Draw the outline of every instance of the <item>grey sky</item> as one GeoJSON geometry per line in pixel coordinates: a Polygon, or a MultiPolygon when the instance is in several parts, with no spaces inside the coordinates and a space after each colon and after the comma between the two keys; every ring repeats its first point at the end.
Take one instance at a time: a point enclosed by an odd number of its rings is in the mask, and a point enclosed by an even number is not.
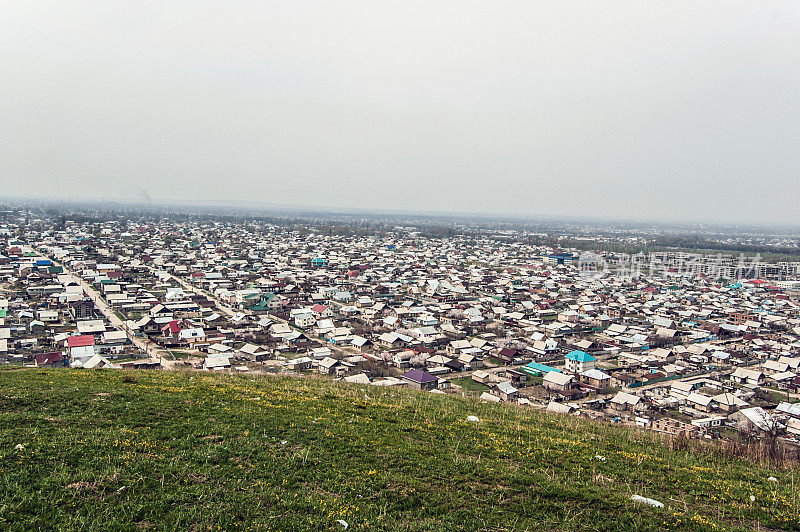
{"type": "Polygon", "coordinates": [[[274,203],[423,210],[800,223],[800,3],[791,1],[545,2],[396,1],[331,2],[81,1],[0,1],[0,195],[138,199],[143,189],[155,200],[244,200],[274,203]]]}

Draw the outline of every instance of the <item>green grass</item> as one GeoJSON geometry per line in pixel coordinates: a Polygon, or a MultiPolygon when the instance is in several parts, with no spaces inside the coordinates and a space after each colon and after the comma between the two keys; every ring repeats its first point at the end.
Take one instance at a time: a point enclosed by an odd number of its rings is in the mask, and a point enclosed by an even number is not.
{"type": "Polygon", "coordinates": [[[464,391],[473,392],[477,393],[479,395],[484,392],[490,389],[490,387],[484,384],[475,381],[470,377],[462,377],[460,378],[455,378],[451,379],[451,382],[460,386],[464,391]]]}
{"type": "Polygon", "coordinates": [[[770,388],[764,387],[763,389],[768,395],[770,400],[776,404],[781,402],[788,401],[792,400],[787,398],[787,392],[779,390],[774,388],[770,388]]]}
{"type": "Polygon", "coordinates": [[[521,408],[419,392],[340,384],[313,378],[296,379],[191,373],[22,369],[0,371],[0,530],[342,530],[335,520],[348,521],[351,530],[750,530],[755,529],[800,530],[800,508],[791,473],[770,470],[703,450],[669,452],[654,434],[521,408]],[[632,493],[663,501],[668,508],[658,509],[632,502],[632,493]],[[482,420],[478,424],[464,421],[471,413],[482,420]]]}

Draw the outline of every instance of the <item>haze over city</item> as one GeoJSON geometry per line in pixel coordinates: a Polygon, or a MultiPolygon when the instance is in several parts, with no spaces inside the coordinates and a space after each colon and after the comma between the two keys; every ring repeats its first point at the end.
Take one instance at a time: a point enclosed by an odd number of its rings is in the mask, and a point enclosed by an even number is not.
{"type": "Polygon", "coordinates": [[[576,2],[562,5],[525,2],[284,2],[4,2],[0,24],[3,97],[0,106],[0,177],[4,196],[169,201],[240,201],[347,208],[414,210],[795,224],[799,166],[800,6],[787,2],[674,2],[654,4],[576,2]]]}

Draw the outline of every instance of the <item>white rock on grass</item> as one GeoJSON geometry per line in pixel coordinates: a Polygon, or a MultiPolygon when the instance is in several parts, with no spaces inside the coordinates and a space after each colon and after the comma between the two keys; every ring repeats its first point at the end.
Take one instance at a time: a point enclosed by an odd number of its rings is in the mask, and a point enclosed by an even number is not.
{"type": "Polygon", "coordinates": [[[466,421],[471,422],[478,422],[480,421],[479,418],[473,415],[469,415],[471,416],[467,416],[466,421]]]}
{"type": "Polygon", "coordinates": [[[664,507],[663,503],[659,501],[637,495],[632,495],[631,499],[637,502],[641,502],[655,507],[664,507]]]}
{"type": "Polygon", "coordinates": [[[349,526],[349,525],[346,521],[342,520],[337,520],[336,522],[342,526],[345,531],[349,526]]]}

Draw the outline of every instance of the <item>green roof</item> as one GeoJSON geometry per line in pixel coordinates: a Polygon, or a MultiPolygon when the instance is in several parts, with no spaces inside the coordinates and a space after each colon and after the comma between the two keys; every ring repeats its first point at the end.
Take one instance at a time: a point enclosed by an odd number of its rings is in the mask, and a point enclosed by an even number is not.
{"type": "Polygon", "coordinates": [[[551,372],[555,372],[560,373],[560,370],[546,365],[535,362],[530,363],[521,367],[521,370],[528,374],[536,376],[551,372]]]}
{"type": "Polygon", "coordinates": [[[596,359],[590,355],[583,351],[578,350],[574,350],[566,355],[566,358],[574,361],[581,362],[586,362],[595,361],[596,359]]]}

